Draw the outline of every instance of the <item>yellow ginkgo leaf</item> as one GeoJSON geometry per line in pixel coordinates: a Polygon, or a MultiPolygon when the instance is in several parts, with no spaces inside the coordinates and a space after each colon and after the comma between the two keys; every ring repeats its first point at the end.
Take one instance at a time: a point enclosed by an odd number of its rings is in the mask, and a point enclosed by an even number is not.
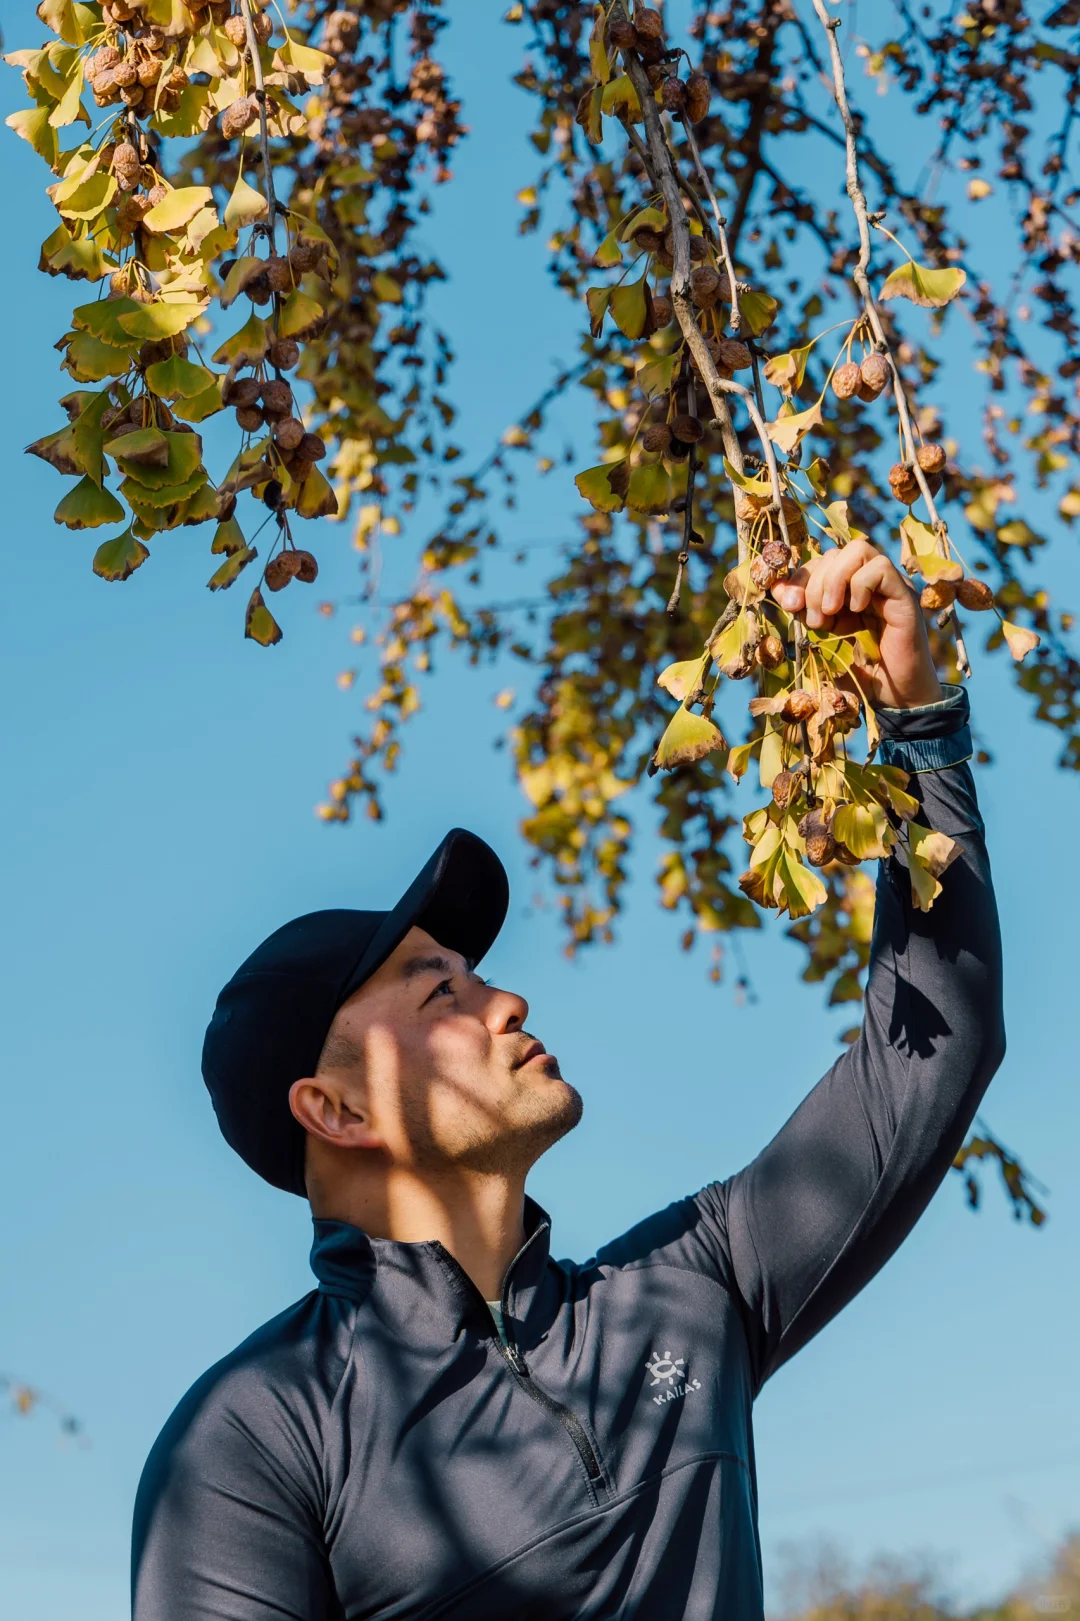
{"type": "Polygon", "coordinates": [[[264,195],[253,187],[239,174],[223,216],[223,223],[227,228],[239,230],[261,219],[265,218],[268,212],[268,202],[264,195]]]}
{"type": "Polygon", "coordinates": [[[882,300],[903,297],[922,307],[944,307],[956,296],[966,281],[966,273],[959,267],[932,268],[919,265],[911,259],[890,274],[879,295],[882,300]]]}
{"type": "Polygon", "coordinates": [[[1003,619],[1002,631],[1012,657],[1018,662],[1022,662],[1026,655],[1039,645],[1040,636],[1034,631],[1003,619]]]}
{"type": "Polygon", "coordinates": [[[174,232],[187,224],[205,206],[212,203],[213,195],[211,189],[202,185],[173,189],[143,217],[142,228],[154,234],[166,234],[174,232]]]}
{"type": "Polygon", "coordinates": [[[670,770],[699,761],[715,750],[726,748],[726,741],[717,727],[702,715],[687,710],[680,706],[666,728],[653,757],[653,765],[660,770],[670,770]]]}
{"type": "Polygon", "coordinates": [[[699,686],[709,662],[709,655],[703,655],[700,659],[675,662],[667,666],[657,677],[657,683],[673,697],[681,702],[699,686]]]}
{"type": "Polygon", "coordinates": [[[822,403],[820,398],[812,406],[803,411],[779,415],[777,419],[765,425],[770,439],[789,455],[801,441],[805,434],[822,423],[822,403]]]}

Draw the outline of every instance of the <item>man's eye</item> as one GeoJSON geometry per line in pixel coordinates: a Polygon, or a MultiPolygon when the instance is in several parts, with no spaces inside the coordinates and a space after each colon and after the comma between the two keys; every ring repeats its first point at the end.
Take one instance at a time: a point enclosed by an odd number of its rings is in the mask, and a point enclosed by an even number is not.
{"type": "Polygon", "coordinates": [[[452,995],[453,991],[451,980],[447,979],[438,984],[432,994],[434,996],[439,996],[443,994],[452,995]]]}

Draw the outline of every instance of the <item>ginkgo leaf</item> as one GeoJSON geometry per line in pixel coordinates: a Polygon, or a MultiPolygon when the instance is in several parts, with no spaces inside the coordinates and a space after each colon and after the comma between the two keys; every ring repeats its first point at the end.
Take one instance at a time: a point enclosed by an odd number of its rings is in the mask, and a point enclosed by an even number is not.
{"type": "Polygon", "coordinates": [[[125,333],[141,342],[159,340],[175,336],[192,324],[205,307],[204,303],[192,299],[166,302],[160,301],[137,307],[134,312],[121,316],[119,324],[125,333]]]}
{"type": "Polygon", "coordinates": [[[807,433],[822,422],[822,401],[820,397],[812,406],[804,411],[778,415],[777,419],[766,424],[766,429],[771,440],[787,454],[791,453],[807,433]]]}
{"type": "Polygon", "coordinates": [[[235,369],[249,365],[255,365],[263,360],[272,340],[272,335],[268,332],[266,324],[253,312],[246,324],[215,351],[212,357],[215,363],[232,365],[235,369]]]}
{"type": "Polygon", "coordinates": [[[672,718],[659,742],[653,758],[653,765],[660,770],[671,770],[683,765],[693,764],[712,752],[726,747],[726,741],[717,727],[702,715],[689,711],[681,705],[672,718]]]}
{"type": "Polygon", "coordinates": [[[813,345],[806,345],[773,357],[768,360],[764,368],[764,375],[767,381],[779,388],[789,396],[800,389],[804,381],[807,361],[813,345]]]}
{"type": "Polygon", "coordinates": [[[655,515],[666,513],[669,509],[672,497],[670,476],[662,462],[651,464],[642,464],[632,469],[625,503],[633,510],[655,515]]]}
{"type": "Polygon", "coordinates": [[[650,398],[670,392],[674,375],[682,357],[679,351],[674,351],[658,360],[641,365],[636,380],[646,397],[650,398]]]}
{"type": "Polygon", "coordinates": [[[156,427],[150,426],[130,432],[110,441],[106,447],[107,453],[114,456],[124,472],[129,472],[132,467],[166,469],[169,464],[169,441],[165,433],[156,427]]]}
{"type": "Polygon", "coordinates": [[[598,146],[602,143],[603,137],[602,119],[604,87],[597,83],[588,91],[579,104],[577,116],[577,120],[591,145],[598,146]]]}
{"type": "Polygon", "coordinates": [[[940,877],[960,854],[961,848],[958,842],[943,833],[912,821],[908,825],[908,845],[909,855],[921,864],[935,877],[940,877]]]}
{"type": "Polygon", "coordinates": [[[992,184],[980,177],[970,179],[967,188],[967,195],[972,200],[980,200],[991,194],[993,190],[992,184]]]}
{"type": "Polygon", "coordinates": [[[51,275],[62,274],[71,279],[101,280],[112,268],[105,258],[99,245],[90,238],[73,237],[67,226],[61,223],[42,245],[38,269],[51,275]]]}
{"type": "Polygon", "coordinates": [[[302,339],[310,333],[326,315],[323,305],[299,288],[295,288],[287,297],[279,312],[277,330],[279,336],[302,339]]]}
{"type": "Polygon", "coordinates": [[[879,295],[883,301],[902,296],[920,306],[936,308],[945,306],[956,296],[966,282],[966,273],[959,267],[934,268],[923,266],[910,259],[889,275],[879,295]]]}
{"type": "Polygon", "coordinates": [[[611,296],[611,288],[587,288],[586,295],[586,301],[590,316],[592,337],[599,337],[602,330],[604,317],[607,312],[611,296]]]}
{"type": "Polygon", "coordinates": [[[312,518],[324,516],[334,517],[338,515],[339,507],[338,497],[333,487],[317,466],[313,466],[299,489],[296,500],[296,510],[301,517],[312,518]]]}
{"type": "Polygon", "coordinates": [[[581,495],[596,509],[603,512],[620,512],[625,504],[623,495],[613,490],[610,480],[611,475],[616,466],[626,465],[623,463],[606,463],[586,470],[576,476],[575,485],[581,495]]]}
{"type": "Polygon", "coordinates": [[[173,400],[171,408],[174,416],[182,421],[197,424],[223,409],[222,386],[224,379],[216,376],[204,390],[190,398],[181,397],[173,400]]]}
{"type": "Polygon", "coordinates": [[[67,127],[78,120],[89,123],[89,117],[82,105],[81,98],[84,82],[84,66],[81,59],[76,62],[69,82],[60,101],[49,115],[49,122],[55,128],[67,127]]]}
{"type": "Polygon", "coordinates": [[[207,582],[209,590],[214,591],[228,588],[236,579],[244,568],[258,556],[257,549],[245,545],[229,553],[224,561],[207,582]]]}
{"type": "Polygon", "coordinates": [[[190,399],[207,389],[216,386],[216,377],[204,367],[190,362],[183,355],[175,354],[165,360],[157,362],[147,367],[144,375],[148,388],[160,398],[172,401],[179,398],[190,399]]]}
{"type": "Polygon", "coordinates": [[[617,326],[628,338],[637,339],[643,335],[648,321],[649,305],[647,278],[643,275],[638,281],[621,285],[612,289],[610,297],[610,312],[617,326]]]}
{"type": "Polygon", "coordinates": [[[770,295],[759,291],[738,294],[740,312],[752,336],[758,336],[765,331],[773,324],[779,309],[778,301],[770,295]]]}
{"type": "Polygon", "coordinates": [[[203,186],[190,186],[175,189],[147,212],[142,221],[142,228],[154,234],[166,234],[174,232],[186,225],[202,208],[213,202],[213,194],[210,188],[203,186]]]}
{"type": "Polygon", "coordinates": [[[879,858],[887,855],[895,839],[882,807],[877,802],[870,804],[852,803],[841,805],[834,816],[830,832],[860,860],[879,858]]]}
{"type": "Polygon", "coordinates": [[[257,587],[248,602],[245,614],[245,637],[254,640],[262,646],[270,646],[282,640],[282,631],[265,605],[261,591],[257,587]]]}
{"type": "Polygon", "coordinates": [[[54,514],[55,521],[74,529],[96,527],[122,519],[124,512],[122,505],[111,492],[98,486],[92,479],[86,476],[61,500],[54,514]]]}
{"type": "Polygon", "coordinates": [[[615,233],[620,241],[628,241],[638,229],[648,228],[661,233],[667,228],[667,217],[665,211],[652,205],[632,212],[615,233]]]}
{"type": "Polygon", "coordinates": [[[777,862],[776,882],[782,889],[783,906],[793,921],[809,915],[827,900],[828,892],[823,882],[799,857],[792,849],[784,849],[777,862]]]}
{"type": "Polygon", "coordinates": [[[275,52],[274,63],[275,68],[292,68],[303,76],[311,86],[322,85],[325,76],[334,66],[334,57],[326,52],[298,43],[290,38],[275,52]]]}
{"type": "Polygon", "coordinates": [[[681,702],[700,685],[711,658],[707,654],[695,660],[681,661],[670,664],[657,675],[657,684],[663,688],[673,697],[681,702]]]}
{"type": "Polygon", "coordinates": [[[622,263],[622,254],[616,232],[611,232],[601,243],[593,258],[594,264],[602,268],[610,268],[622,263]]]}
{"type": "Polygon", "coordinates": [[[124,581],[149,557],[149,549],[133,534],[130,526],[126,531],[99,546],[94,555],[92,566],[95,574],[108,581],[124,581]]]}
{"type": "Polygon", "coordinates": [[[604,6],[599,4],[596,9],[596,16],[589,40],[589,60],[592,77],[601,84],[607,84],[611,74],[611,62],[604,40],[607,18],[604,6]]]}
{"type": "Polygon", "coordinates": [[[72,423],[59,430],[43,437],[25,447],[27,453],[36,455],[47,462],[63,475],[74,476],[87,472],[78,456],[72,423]]]}
{"type": "Polygon", "coordinates": [[[739,745],[730,749],[725,768],[737,783],[748,769],[757,742],[753,742],[739,745]]]}
{"type": "Polygon", "coordinates": [[[1018,662],[1022,662],[1026,655],[1039,645],[1040,639],[1039,635],[1031,629],[1019,626],[1004,619],[1001,625],[1002,631],[1012,657],[1018,662]]]}
{"type": "Polygon", "coordinates": [[[245,548],[247,543],[240,522],[234,516],[219,523],[210,547],[212,554],[230,555],[245,548]]]}
{"type": "Polygon", "coordinates": [[[269,206],[265,196],[249,184],[240,172],[222,218],[226,228],[239,230],[267,216],[269,206]]]}
{"type": "Polygon", "coordinates": [[[64,218],[79,220],[96,219],[113,199],[117,190],[117,182],[109,171],[99,171],[79,183],[59,200],[54,198],[58,210],[64,218]]]}
{"type": "Polygon", "coordinates": [[[56,130],[50,122],[50,110],[47,106],[21,109],[9,115],[4,123],[30,144],[36,154],[44,159],[51,169],[58,161],[58,139],[56,130]]]}
{"type": "Polygon", "coordinates": [[[953,559],[944,557],[938,552],[927,554],[912,554],[904,563],[906,571],[910,574],[919,574],[928,582],[959,582],[963,577],[963,566],[953,559]]]}
{"type": "Polygon", "coordinates": [[[63,367],[77,382],[101,381],[108,377],[118,377],[128,371],[132,363],[131,353],[95,339],[89,332],[76,332],[65,345],[63,367]]]}
{"type": "Polygon", "coordinates": [[[628,75],[623,74],[609,80],[603,89],[601,102],[602,112],[609,116],[618,116],[620,110],[626,113],[633,122],[640,122],[643,117],[637,93],[628,75]]]}
{"type": "Polygon", "coordinates": [[[772,487],[770,475],[766,469],[755,475],[749,475],[739,471],[724,457],[723,464],[726,475],[733,484],[757,501],[768,504],[772,501],[772,487]]]}

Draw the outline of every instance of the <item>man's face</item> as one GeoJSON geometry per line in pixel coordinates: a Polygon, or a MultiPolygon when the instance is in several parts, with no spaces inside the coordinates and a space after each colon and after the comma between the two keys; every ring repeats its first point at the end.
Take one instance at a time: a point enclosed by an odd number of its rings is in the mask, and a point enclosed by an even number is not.
{"type": "Polygon", "coordinates": [[[523,1171],[581,1119],[581,1096],[562,1079],[556,1058],[523,1028],[529,1007],[522,997],[494,988],[471,971],[464,959],[415,926],[382,967],[336,1014],[319,1066],[320,1073],[332,1072],[344,1089],[393,1164],[431,1171],[453,1166],[498,1172],[523,1171]]]}

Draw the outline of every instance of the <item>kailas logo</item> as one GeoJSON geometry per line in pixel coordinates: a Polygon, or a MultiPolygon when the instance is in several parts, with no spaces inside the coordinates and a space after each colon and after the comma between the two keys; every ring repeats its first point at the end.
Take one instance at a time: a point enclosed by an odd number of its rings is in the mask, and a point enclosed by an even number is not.
{"type": "Polygon", "coordinates": [[[691,1379],[685,1371],[685,1358],[673,1358],[670,1350],[665,1350],[662,1355],[654,1352],[646,1365],[646,1370],[651,1376],[651,1387],[664,1387],[651,1398],[656,1405],[663,1405],[668,1402],[685,1398],[689,1394],[701,1390],[700,1382],[696,1379],[691,1379]]]}

